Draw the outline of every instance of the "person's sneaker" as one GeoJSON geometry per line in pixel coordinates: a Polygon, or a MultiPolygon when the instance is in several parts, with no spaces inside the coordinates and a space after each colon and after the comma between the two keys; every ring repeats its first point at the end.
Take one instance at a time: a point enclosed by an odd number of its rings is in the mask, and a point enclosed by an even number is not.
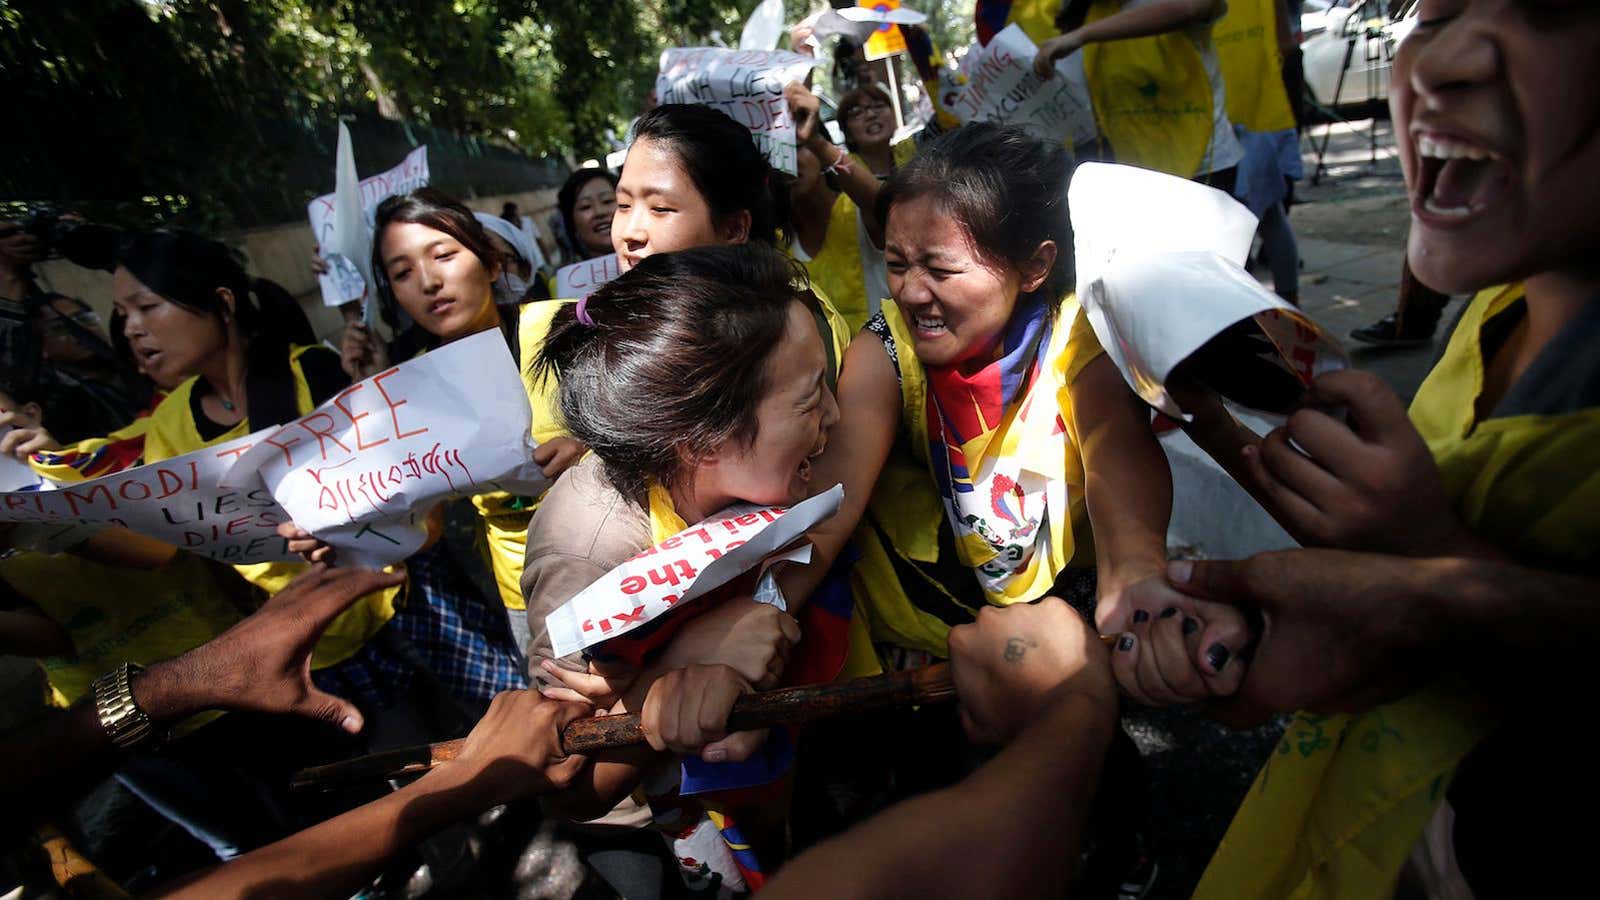
{"type": "Polygon", "coordinates": [[[1158,867],[1155,861],[1146,857],[1141,859],[1139,866],[1132,872],[1125,876],[1117,891],[1117,900],[1144,900],[1154,886],[1158,873],[1158,867]]]}
{"type": "Polygon", "coordinates": [[[1419,336],[1401,333],[1396,314],[1392,313],[1373,324],[1353,329],[1349,334],[1352,339],[1377,346],[1394,347],[1403,347],[1418,346],[1428,343],[1431,339],[1431,332],[1419,336]]]}

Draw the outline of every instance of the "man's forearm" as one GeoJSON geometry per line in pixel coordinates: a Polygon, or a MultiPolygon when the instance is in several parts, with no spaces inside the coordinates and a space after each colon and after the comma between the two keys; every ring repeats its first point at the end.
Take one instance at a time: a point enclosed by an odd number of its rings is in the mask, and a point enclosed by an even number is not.
{"type": "Polygon", "coordinates": [[[770,897],[976,897],[1063,896],[1067,887],[1105,752],[1116,724],[1114,709],[1084,693],[1060,695],[1012,744],[960,785],[911,799],[808,851],[789,864],[762,893],[770,897]]]}
{"type": "Polygon", "coordinates": [[[396,792],[207,871],[161,892],[158,896],[184,898],[279,897],[349,897],[376,874],[391,857],[453,823],[476,814],[504,799],[487,796],[480,786],[453,765],[445,765],[396,792]]]}
{"type": "Polygon", "coordinates": [[[1600,637],[1600,579],[1559,573],[1479,559],[1440,559],[1424,561],[1417,573],[1419,590],[1427,599],[1426,616],[1449,643],[1448,652],[1456,666],[1545,689],[1564,684],[1582,683],[1592,677],[1593,667],[1587,656],[1600,637]],[[1572,682],[1567,679],[1575,675],[1584,681],[1572,682]]]}

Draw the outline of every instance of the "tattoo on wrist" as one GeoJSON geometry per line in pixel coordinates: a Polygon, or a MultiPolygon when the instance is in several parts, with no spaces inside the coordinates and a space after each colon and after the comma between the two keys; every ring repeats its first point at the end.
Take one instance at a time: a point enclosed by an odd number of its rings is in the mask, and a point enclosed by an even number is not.
{"type": "Polygon", "coordinates": [[[1019,637],[1008,638],[1003,654],[1004,660],[1011,663],[1017,663],[1022,661],[1027,650],[1037,646],[1036,642],[1019,637]]]}

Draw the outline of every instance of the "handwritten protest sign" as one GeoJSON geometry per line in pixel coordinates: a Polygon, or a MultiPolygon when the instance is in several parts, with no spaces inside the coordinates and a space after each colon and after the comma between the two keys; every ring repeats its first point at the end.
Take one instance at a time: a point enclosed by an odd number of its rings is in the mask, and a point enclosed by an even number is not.
{"type": "MultiPolygon", "coordinates": [[[[387,197],[413,190],[429,183],[427,148],[425,144],[410,152],[397,166],[379,174],[359,181],[354,192],[360,208],[360,217],[365,227],[361,235],[347,235],[342,232],[354,230],[348,221],[343,229],[338,227],[338,191],[317,197],[307,205],[308,216],[313,234],[322,253],[342,255],[364,272],[364,261],[369,257],[376,207],[387,197]]],[[[350,299],[348,281],[319,279],[325,305],[337,306],[350,299]]],[[[341,125],[340,156],[350,173],[354,172],[353,158],[349,150],[348,134],[341,125]]],[[[329,259],[330,269],[335,261],[329,259]]]]}
{"type": "Polygon", "coordinates": [[[567,265],[556,271],[554,297],[560,299],[578,299],[592,293],[601,286],[621,275],[617,254],[613,253],[567,265]]]}
{"type": "Polygon", "coordinates": [[[223,486],[220,479],[236,459],[266,431],[222,444],[101,478],[57,485],[54,490],[0,492],[0,521],[59,527],[64,530],[85,527],[84,536],[95,526],[116,525],[228,564],[245,564],[294,558],[275,528],[289,518],[264,487],[259,486],[240,488],[223,486]]]}
{"type": "Polygon", "coordinates": [[[1132,166],[1085,163],[1076,170],[1068,194],[1075,239],[1077,295],[1102,346],[1135,392],[1149,404],[1174,417],[1185,415],[1165,387],[1170,376],[1181,364],[1198,379],[1240,405],[1269,412],[1287,412],[1314,376],[1349,365],[1340,343],[1309,318],[1265,288],[1242,268],[1258,222],[1245,207],[1223,192],[1175,176],[1132,166]]]}
{"type": "Polygon", "coordinates": [[[319,286],[325,305],[339,306],[346,302],[359,301],[366,295],[366,285],[362,272],[352,260],[340,253],[325,253],[323,258],[327,265],[327,271],[318,275],[319,286]]]}
{"type": "Polygon", "coordinates": [[[350,386],[316,410],[287,425],[261,433],[257,442],[240,455],[225,479],[228,484],[262,484],[298,526],[338,549],[341,564],[380,566],[400,561],[418,550],[426,538],[425,515],[436,500],[496,490],[535,494],[543,490],[543,476],[531,461],[530,410],[518,371],[499,329],[493,329],[455,342],[350,386]]]}
{"type": "Polygon", "coordinates": [[[796,129],[784,98],[784,88],[790,82],[803,80],[816,61],[811,57],[787,51],[737,50],[705,47],[667,49],[662,55],[655,89],[660,103],[694,103],[717,108],[750,129],[758,147],[776,169],[796,175],[796,129]]]}
{"type": "Polygon", "coordinates": [[[942,93],[943,106],[963,123],[989,121],[1021,125],[1041,140],[1078,145],[1094,139],[1097,132],[1082,66],[1057,61],[1055,77],[1043,79],[1032,68],[1038,49],[1019,26],[1013,23],[995,35],[987,45],[970,50],[962,68],[967,83],[948,87],[942,93]]]}
{"type": "Polygon", "coordinates": [[[630,632],[719,587],[756,566],[836,511],[843,496],[843,486],[838,486],[790,507],[741,504],[730,507],[651,547],[606,574],[547,616],[546,623],[555,656],[562,657],[630,632]]]}

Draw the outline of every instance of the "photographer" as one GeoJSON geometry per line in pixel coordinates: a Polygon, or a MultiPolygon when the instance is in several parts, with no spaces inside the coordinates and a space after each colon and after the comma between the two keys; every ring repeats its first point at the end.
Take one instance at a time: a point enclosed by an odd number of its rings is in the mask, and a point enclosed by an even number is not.
{"type": "Polygon", "coordinates": [[[112,431],[128,422],[146,399],[143,384],[118,359],[97,314],[82,301],[40,288],[31,266],[55,253],[87,268],[106,268],[118,232],[104,226],[89,225],[41,207],[22,222],[0,222],[0,369],[12,385],[29,385],[45,411],[46,424],[56,441],[71,442],[112,431]]]}

